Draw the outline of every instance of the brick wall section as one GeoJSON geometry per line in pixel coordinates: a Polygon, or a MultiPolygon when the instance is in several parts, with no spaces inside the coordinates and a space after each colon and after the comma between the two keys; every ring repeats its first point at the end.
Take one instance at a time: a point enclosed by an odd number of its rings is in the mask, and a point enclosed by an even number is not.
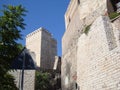
{"type": "MultiPolygon", "coordinates": [[[[113,49],[111,50],[108,48],[113,46],[109,46],[109,41],[107,37],[107,35],[111,34],[111,33],[107,31],[111,29],[111,30],[114,36],[111,36],[109,39],[113,38],[116,37],[118,38],[114,31],[114,28],[111,28],[115,22],[111,24],[111,23],[108,17],[99,16],[92,25],[88,34],[88,35],[83,34],[79,39],[78,43],[77,56],[77,82],[79,86],[80,90],[120,90],[120,47],[118,47],[118,44],[116,44],[117,46],[113,49]]],[[[115,38],[115,42],[117,39],[115,38]]]]}
{"type": "Polygon", "coordinates": [[[63,36],[62,41],[62,64],[61,69],[62,85],[62,89],[65,90],[73,90],[75,89],[75,85],[76,81],[73,78],[77,76],[77,53],[78,45],[77,47],[78,39],[84,32],[85,28],[85,27],[93,22],[98,16],[103,15],[104,15],[107,10],[106,1],[106,0],[99,1],[97,0],[80,0],[80,4],[79,5],[78,0],[71,0],[70,4],[69,5],[65,14],[65,18],[66,30],[63,36]]]}
{"type": "Polygon", "coordinates": [[[112,22],[112,25],[115,37],[116,41],[118,47],[120,47],[120,16],[119,18],[112,22]]]}
{"type": "MultiPolygon", "coordinates": [[[[35,86],[35,70],[25,70],[24,73],[24,84],[22,85],[24,85],[23,89],[26,90],[34,90],[35,86]]],[[[19,70],[17,70],[13,72],[9,72],[15,77],[15,82],[18,88],[19,88],[21,80],[21,76],[22,72],[19,70]]]]}

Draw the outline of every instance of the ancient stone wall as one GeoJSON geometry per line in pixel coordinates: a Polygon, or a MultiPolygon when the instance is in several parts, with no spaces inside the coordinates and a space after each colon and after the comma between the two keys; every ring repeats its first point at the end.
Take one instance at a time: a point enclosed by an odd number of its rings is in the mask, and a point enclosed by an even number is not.
{"type": "Polygon", "coordinates": [[[107,12],[107,5],[106,0],[80,0],[79,10],[80,18],[81,19],[83,19],[91,15],[92,14],[94,18],[96,15],[97,14],[104,14],[106,9],[107,12]],[[97,11],[98,11],[97,13],[93,13],[97,11]],[[100,9],[100,10],[99,11],[99,9],[100,9]]]}
{"type": "Polygon", "coordinates": [[[77,71],[77,60],[76,62],[77,58],[76,60],[77,55],[76,51],[77,53],[77,49],[75,46],[72,50],[71,48],[71,52],[70,50],[62,59],[62,71],[61,75],[62,79],[62,86],[63,90],[74,90],[75,89],[74,85],[75,87],[75,81],[74,77],[76,77],[77,73],[76,69],[77,71]]]}
{"type": "Polygon", "coordinates": [[[53,69],[55,58],[55,57],[57,54],[57,42],[52,36],[49,32],[45,31],[42,31],[42,35],[41,46],[41,60],[40,58],[41,62],[41,67],[47,69],[53,69]]]}
{"type": "Polygon", "coordinates": [[[117,19],[112,22],[113,31],[115,36],[117,46],[120,47],[120,15],[117,19]]]}
{"type": "Polygon", "coordinates": [[[120,71],[120,46],[119,48],[117,42],[120,41],[120,40],[116,39],[118,38],[118,33],[116,35],[115,33],[111,23],[108,17],[101,16],[96,19],[96,20],[92,25],[88,34],[88,35],[83,34],[79,39],[78,43],[77,56],[77,82],[80,90],[115,90],[119,90],[120,88],[120,71]],[[115,38],[116,36],[117,38],[115,38]]]}
{"type": "Polygon", "coordinates": [[[76,70],[77,65],[76,56],[77,58],[76,54],[77,56],[76,52],[77,46],[76,48],[77,42],[77,40],[79,36],[80,36],[82,31],[80,31],[84,29],[81,29],[85,26],[84,25],[83,21],[80,21],[79,16],[78,5],[77,0],[72,0],[72,4],[71,2],[68,9],[68,13],[67,11],[65,16],[66,20],[66,30],[63,36],[62,41],[62,68],[61,66],[62,70],[61,74],[62,80],[62,88],[65,88],[62,90],[74,90],[74,81],[73,77],[76,76],[77,73],[76,72],[77,68],[76,70]]]}
{"type": "MultiPolygon", "coordinates": [[[[81,87],[82,83],[80,77],[85,75],[86,77],[83,79],[87,78],[86,74],[90,73],[89,68],[89,62],[94,63],[94,60],[98,59],[98,57],[101,57],[107,55],[109,56],[109,53],[107,52],[111,52],[118,48],[120,43],[119,42],[120,38],[119,29],[119,24],[118,26],[119,21],[118,19],[115,21],[111,23],[109,19],[105,17],[102,17],[103,16],[108,16],[108,12],[112,10],[112,7],[107,7],[110,6],[109,0],[71,0],[65,14],[65,18],[66,30],[63,36],[62,41],[62,64],[61,68],[62,86],[62,90],[76,90],[76,88],[80,88],[80,90],[89,90],[89,88],[85,89],[87,88],[82,89],[81,87]],[[91,29],[91,31],[88,32],[88,37],[85,33],[89,25],[91,29]],[[95,20],[101,16],[101,19],[99,18],[100,21],[98,22],[95,20]],[[82,72],[82,69],[86,70],[87,73],[82,72]],[[85,61],[81,61],[82,58],[85,61]],[[93,32],[92,29],[93,29],[94,29],[93,32]],[[95,29],[98,28],[97,30],[95,29]],[[80,56],[80,60],[79,58],[80,56]]],[[[85,83],[87,87],[87,80],[86,79],[85,83]]],[[[93,90],[97,90],[98,89],[92,88],[93,90]]]]}
{"type": "MultiPolygon", "coordinates": [[[[26,90],[34,90],[35,86],[35,70],[24,70],[24,78],[23,89],[26,90]]],[[[20,89],[21,85],[22,75],[22,71],[20,70],[15,70],[17,71],[10,72],[15,78],[15,82],[18,88],[20,89]]]]}

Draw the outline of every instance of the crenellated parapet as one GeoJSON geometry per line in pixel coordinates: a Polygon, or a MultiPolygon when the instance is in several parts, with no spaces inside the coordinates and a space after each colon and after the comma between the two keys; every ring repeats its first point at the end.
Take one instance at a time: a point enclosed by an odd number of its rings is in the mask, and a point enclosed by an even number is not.
{"type": "Polygon", "coordinates": [[[40,28],[30,33],[25,37],[28,38],[32,36],[41,31],[43,31],[47,33],[48,35],[52,36],[50,32],[44,28],[42,27],[40,27],[40,28]]]}

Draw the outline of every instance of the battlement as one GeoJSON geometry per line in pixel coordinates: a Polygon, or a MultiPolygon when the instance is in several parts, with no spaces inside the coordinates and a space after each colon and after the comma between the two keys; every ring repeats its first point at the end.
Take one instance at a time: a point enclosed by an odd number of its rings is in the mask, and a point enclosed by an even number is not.
{"type": "Polygon", "coordinates": [[[40,27],[40,28],[30,33],[25,37],[28,38],[34,35],[39,32],[43,31],[49,35],[52,36],[50,32],[44,28],[42,27],[40,27]]]}

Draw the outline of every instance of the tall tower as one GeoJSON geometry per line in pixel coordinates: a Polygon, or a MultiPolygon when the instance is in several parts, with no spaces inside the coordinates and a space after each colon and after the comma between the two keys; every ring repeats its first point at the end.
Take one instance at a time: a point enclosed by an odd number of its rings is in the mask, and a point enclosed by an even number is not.
{"type": "Polygon", "coordinates": [[[51,33],[50,33],[46,30],[43,28],[39,28],[39,29],[34,31],[26,36],[26,45],[27,49],[28,49],[33,52],[34,52],[36,56],[34,57],[36,57],[36,61],[35,61],[38,67],[42,68],[43,69],[52,69],[53,67],[54,62],[55,58],[55,57],[57,54],[57,41],[52,37],[51,33]]]}

